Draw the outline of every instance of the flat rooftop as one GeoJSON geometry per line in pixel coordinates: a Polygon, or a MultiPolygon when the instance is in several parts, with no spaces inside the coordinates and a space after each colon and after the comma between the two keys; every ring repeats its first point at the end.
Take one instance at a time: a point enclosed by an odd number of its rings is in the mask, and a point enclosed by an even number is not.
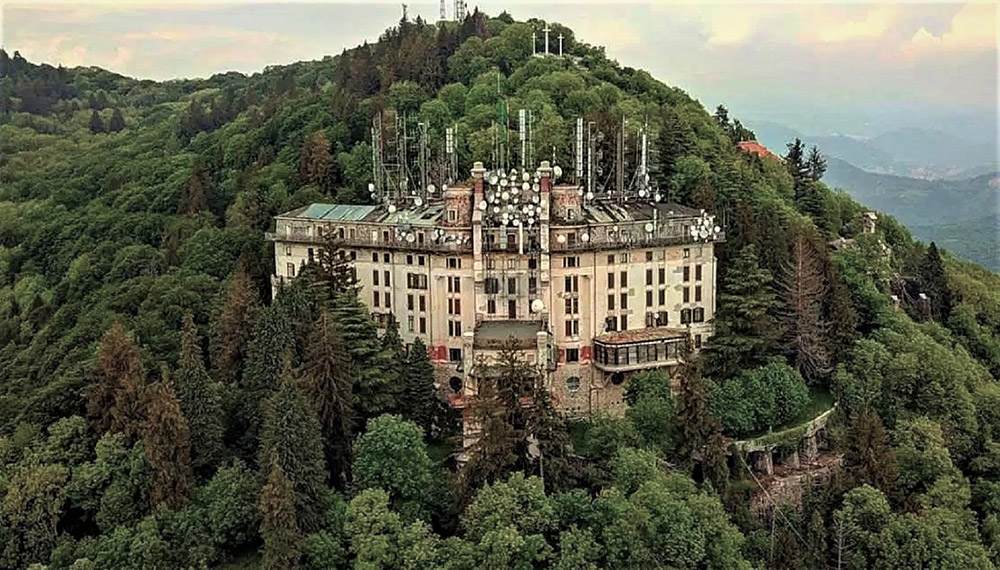
{"type": "Polygon", "coordinates": [[[685,330],[667,327],[648,327],[650,328],[637,329],[624,331],[608,332],[595,337],[595,341],[608,345],[627,344],[658,341],[684,339],[688,334],[685,330]]]}
{"type": "Polygon", "coordinates": [[[498,349],[503,348],[506,343],[513,341],[516,348],[523,349],[535,348],[537,344],[537,333],[544,330],[541,321],[527,320],[484,320],[475,328],[474,348],[498,349]]]}

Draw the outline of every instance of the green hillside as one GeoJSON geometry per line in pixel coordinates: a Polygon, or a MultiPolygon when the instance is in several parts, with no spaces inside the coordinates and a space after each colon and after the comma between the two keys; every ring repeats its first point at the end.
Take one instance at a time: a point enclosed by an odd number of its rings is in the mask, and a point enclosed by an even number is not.
{"type": "MultiPolygon", "coordinates": [[[[821,183],[822,170],[804,156],[781,163],[738,152],[743,127],[720,109],[713,115],[682,91],[614,61],[560,24],[548,23],[566,38],[567,57],[532,57],[529,38],[541,23],[475,13],[459,24],[401,21],[374,42],[316,61],[272,67],[252,76],[230,73],[199,80],[144,82],[94,68],[59,69],[0,52],[0,567],[107,568],[265,567],[270,568],[819,568],[843,557],[851,567],[991,567],[1000,561],[1000,385],[1000,277],[915,241],[891,216],[882,216],[874,235],[861,235],[861,204],[821,183]],[[418,116],[434,133],[458,124],[460,172],[489,156],[498,100],[536,116],[536,147],[568,166],[576,117],[611,127],[626,117],[654,131],[654,180],[672,201],[717,212],[726,222],[716,335],[703,357],[683,366],[683,390],[675,395],[655,373],[633,383],[627,417],[591,421],[586,449],[571,450],[569,432],[543,394],[500,391],[483,441],[496,443],[461,471],[438,457],[454,436],[454,421],[433,395],[424,346],[403,347],[392,329],[380,336],[332,257],[270,301],[271,247],[263,238],[275,214],[316,201],[365,202],[370,169],[369,120],[387,107],[418,116]],[[753,481],[744,468],[725,464],[726,438],[792,421],[809,404],[807,383],[838,398],[834,446],[845,457],[843,475],[770,524],[747,512],[753,481]],[[853,246],[833,252],[829,240],[853,238],[853,246]],[[525,452],[531,444],[544,452],[545,466],[525,452]]],[[[531,375],[531,369],[513,360],[500,376],[531,375]]]]}

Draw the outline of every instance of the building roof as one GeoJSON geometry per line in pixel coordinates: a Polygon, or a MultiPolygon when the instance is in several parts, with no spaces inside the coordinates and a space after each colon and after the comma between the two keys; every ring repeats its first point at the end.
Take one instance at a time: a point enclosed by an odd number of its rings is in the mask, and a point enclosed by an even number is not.
{"type": "Polygon", "coordinates": [[[779,157],[767,148],[767,147],[755,140],[749,140],[745,141],[741,141],[737,143],[737,147],[741,150],[748,153],[755,154],[761,157],[766,157],[777,158],[779,157]]]}
{"type": "Polygon", "coordinates": [[[608,332],[595,337],[595,341],[605,344],[626,344],[664,340],[684,339],[688,333],[684,330],[667,327],[648,327],[646,328],[622,331],[608,332]]]}
{"type": "Polygon", "coordinates": [[[527,320],[484,320],[475,328],[474,348],[480,348],[495,349],[503,347],[507,342],[513,339],[517,348],[523,349],[534,348],[537,344],[537,333],[543,330],[541,321],[527,320]]]}

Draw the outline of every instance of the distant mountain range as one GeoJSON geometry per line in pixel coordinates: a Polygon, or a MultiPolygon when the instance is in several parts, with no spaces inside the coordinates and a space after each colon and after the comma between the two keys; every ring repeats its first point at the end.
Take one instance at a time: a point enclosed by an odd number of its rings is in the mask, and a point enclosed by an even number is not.
{"type": "Polygon", "coordinates": [[[940,131],[916,128],[897,129],[871,138],[858,137],[840,134],[828,135],[807,135],[777,123],[748,121],[748,125],[756,134],[758,140],[782,155],[787,142],[799,138],[810,145],[817,145],[825,155],[842,159],[853,165],[870,172],[927,179],[962,179],[997,171],[997,149],[995,145],[968,141],[940,131]]]}
{"type": "Polygon", "coordinates": [[[995,150],[986,145],[967,142],[947,134],[920,129],[902,129],[872,138],[862,138],[843,135],[808,136],[778,124],[752,121],[748,123],[755,132],[758,140],[778,154],[783,154],[788,141],[799,138],[811,145],[815,144],[828,159],[828,169],[823,181],[832,187],[843,189],[860,202],[898,218],[921,240],[934,241],[954,253],[996,271],[1000,270],[1000,177],[996,164],[995,150]]]}

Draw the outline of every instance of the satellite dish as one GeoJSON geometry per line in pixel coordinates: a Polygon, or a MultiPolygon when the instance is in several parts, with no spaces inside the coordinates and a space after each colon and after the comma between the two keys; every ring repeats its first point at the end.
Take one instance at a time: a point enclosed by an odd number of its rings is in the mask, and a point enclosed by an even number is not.
{"type": "Polygon", "coordinates": [[[479,204],[479,208],[481,211],[485,211],[487,209],[488,205],[486,201],[484,200],[482,200],[479,204]]]}
{"type": "Polygon", "coordinates": [[[562,176],[562,169],[560,166],[556,165],[553,169],[553,173],[556,178],[558,178],[562,176]]]}
{"type": "Polygon", "coordinates": [[[492,185],[496,185],[498,183],[499,179],[494,173],[493,175],[491,175],[489,179],[489,183],[492,185]]]}
{"type": "Polygon", "coordinates": [[[528,182],[530,179],[530,174],[526,171],[522,173],[522,179],[524,182],[528,182]]]}
{"type": "Polygon", "coordinates": [[[580,237],[581,241],[585,243],[590,241],[590,235],[587,233],[582,233],[580,237]]]}
{"type": "Polygon", "coordinates": [[[423,199],[419,196],[414,199],[414,204],[419,207],[423,205],[423,199]]]}
{"type": "Polygon", "coordinates": [[[521,188],[525,191],[527,191],[531,189],[531,185],[529,182],[525,181],[524,183],[523,181],[521,188]]]}
{"type": "Polygon", "coordinates": [[[579,188],[577,191],[577,192],[579,196],[583,196],[584,195],[584,191],[583,188],[579,188]]]}
{"type": "Polygon", "coordinates": [[[645,231],[648,233],[652,233],[654,229],[654,227],[652,223],[646,223],[644,227],[645,231]]]}
{"type": "Polygon", "coordinates": [[[638,192],[638,196],[641,198],[646,196],[646,192],[644,189],[640,189],[638,192]]]}
{"type": "Polygon", "coordinates": [[[501,187],[505,187],[508,186],[509,182],[507,179],[508,178],[501,178],[499,184],[501,187]]]}
{"type": "Polygon", "coordinates": [[[368,186],[368,188],[370,192],[375,192],[375,187],[374,183],[369,183],[368,186]]]}
{"type": "Polygon", "coordinates": [[[494,206],[493,208],[493,212],[495,213],[499,213],[500,211],[500,210],[499,206],[494,206]]]}
{"type": "Polygon", "coordinates": [[[501,198],[505,201],[509,199],[510,195],[509,192],[505,191],[503,193],[502,191],[501,198]]]}
{"type": "Polygon", "coordinates": [[[415,238],[414,234],[410,233],[408,234],[407,234],[405,239],[406,239],[407,242],[414,242],[416,238],[415,238]]]}
{"type": "Polygon", "coordinates": [[[396,206],[393,204],[389,204],[388,208],[388,212],[391,214],[396,212],[397,210],[396,206]]]}
{"type": "Polygon", "coordinates": [[[532,312],[537,313],[544,311],[544,302],[540,299],[533,299],[530,306],[532,312]]]}
{"type": "Polygon", "coordinates": [[[434,184],[429,184],[427,188],[427,191],[430,193],[434,193],[436,190],[436,188],[434,184]]]}
{"type": "Polygon", "coordinates": [[[721,232],[721,227],[717,225],[713,228],[714,233],[716,233],[716,234],[721,232]]]}
{"type": "Polygon", "coordinates": [[[562,244],[566,242],[566,236],[562,234],[559,234],[556,239],[559,244],[562,244]]]}
{"type": "Polygon", "coordinates": [[[537,196],[533,196],[532,199],[532,201],[534,204],[538,204],[539,202],[539,197],[537,196]]]}
{"type": "Polygon", "coordinates": [[[699,231],[699,236],[702,240],[703,239],[707,238],[709,234],[707,229],[703,228],[699,231]]]}
{"type": "Polygon", "coordinates": [[[655,200],[658,201],[660,201],[662,197],[661,194],[657,193],[655,196],[655,200]]]}
{"type": "Polygon", "coordinates": [[[588,192],[586,195],[587,200],[593,200],[595,197],[594,193],[592,192],[588,192]]]}

